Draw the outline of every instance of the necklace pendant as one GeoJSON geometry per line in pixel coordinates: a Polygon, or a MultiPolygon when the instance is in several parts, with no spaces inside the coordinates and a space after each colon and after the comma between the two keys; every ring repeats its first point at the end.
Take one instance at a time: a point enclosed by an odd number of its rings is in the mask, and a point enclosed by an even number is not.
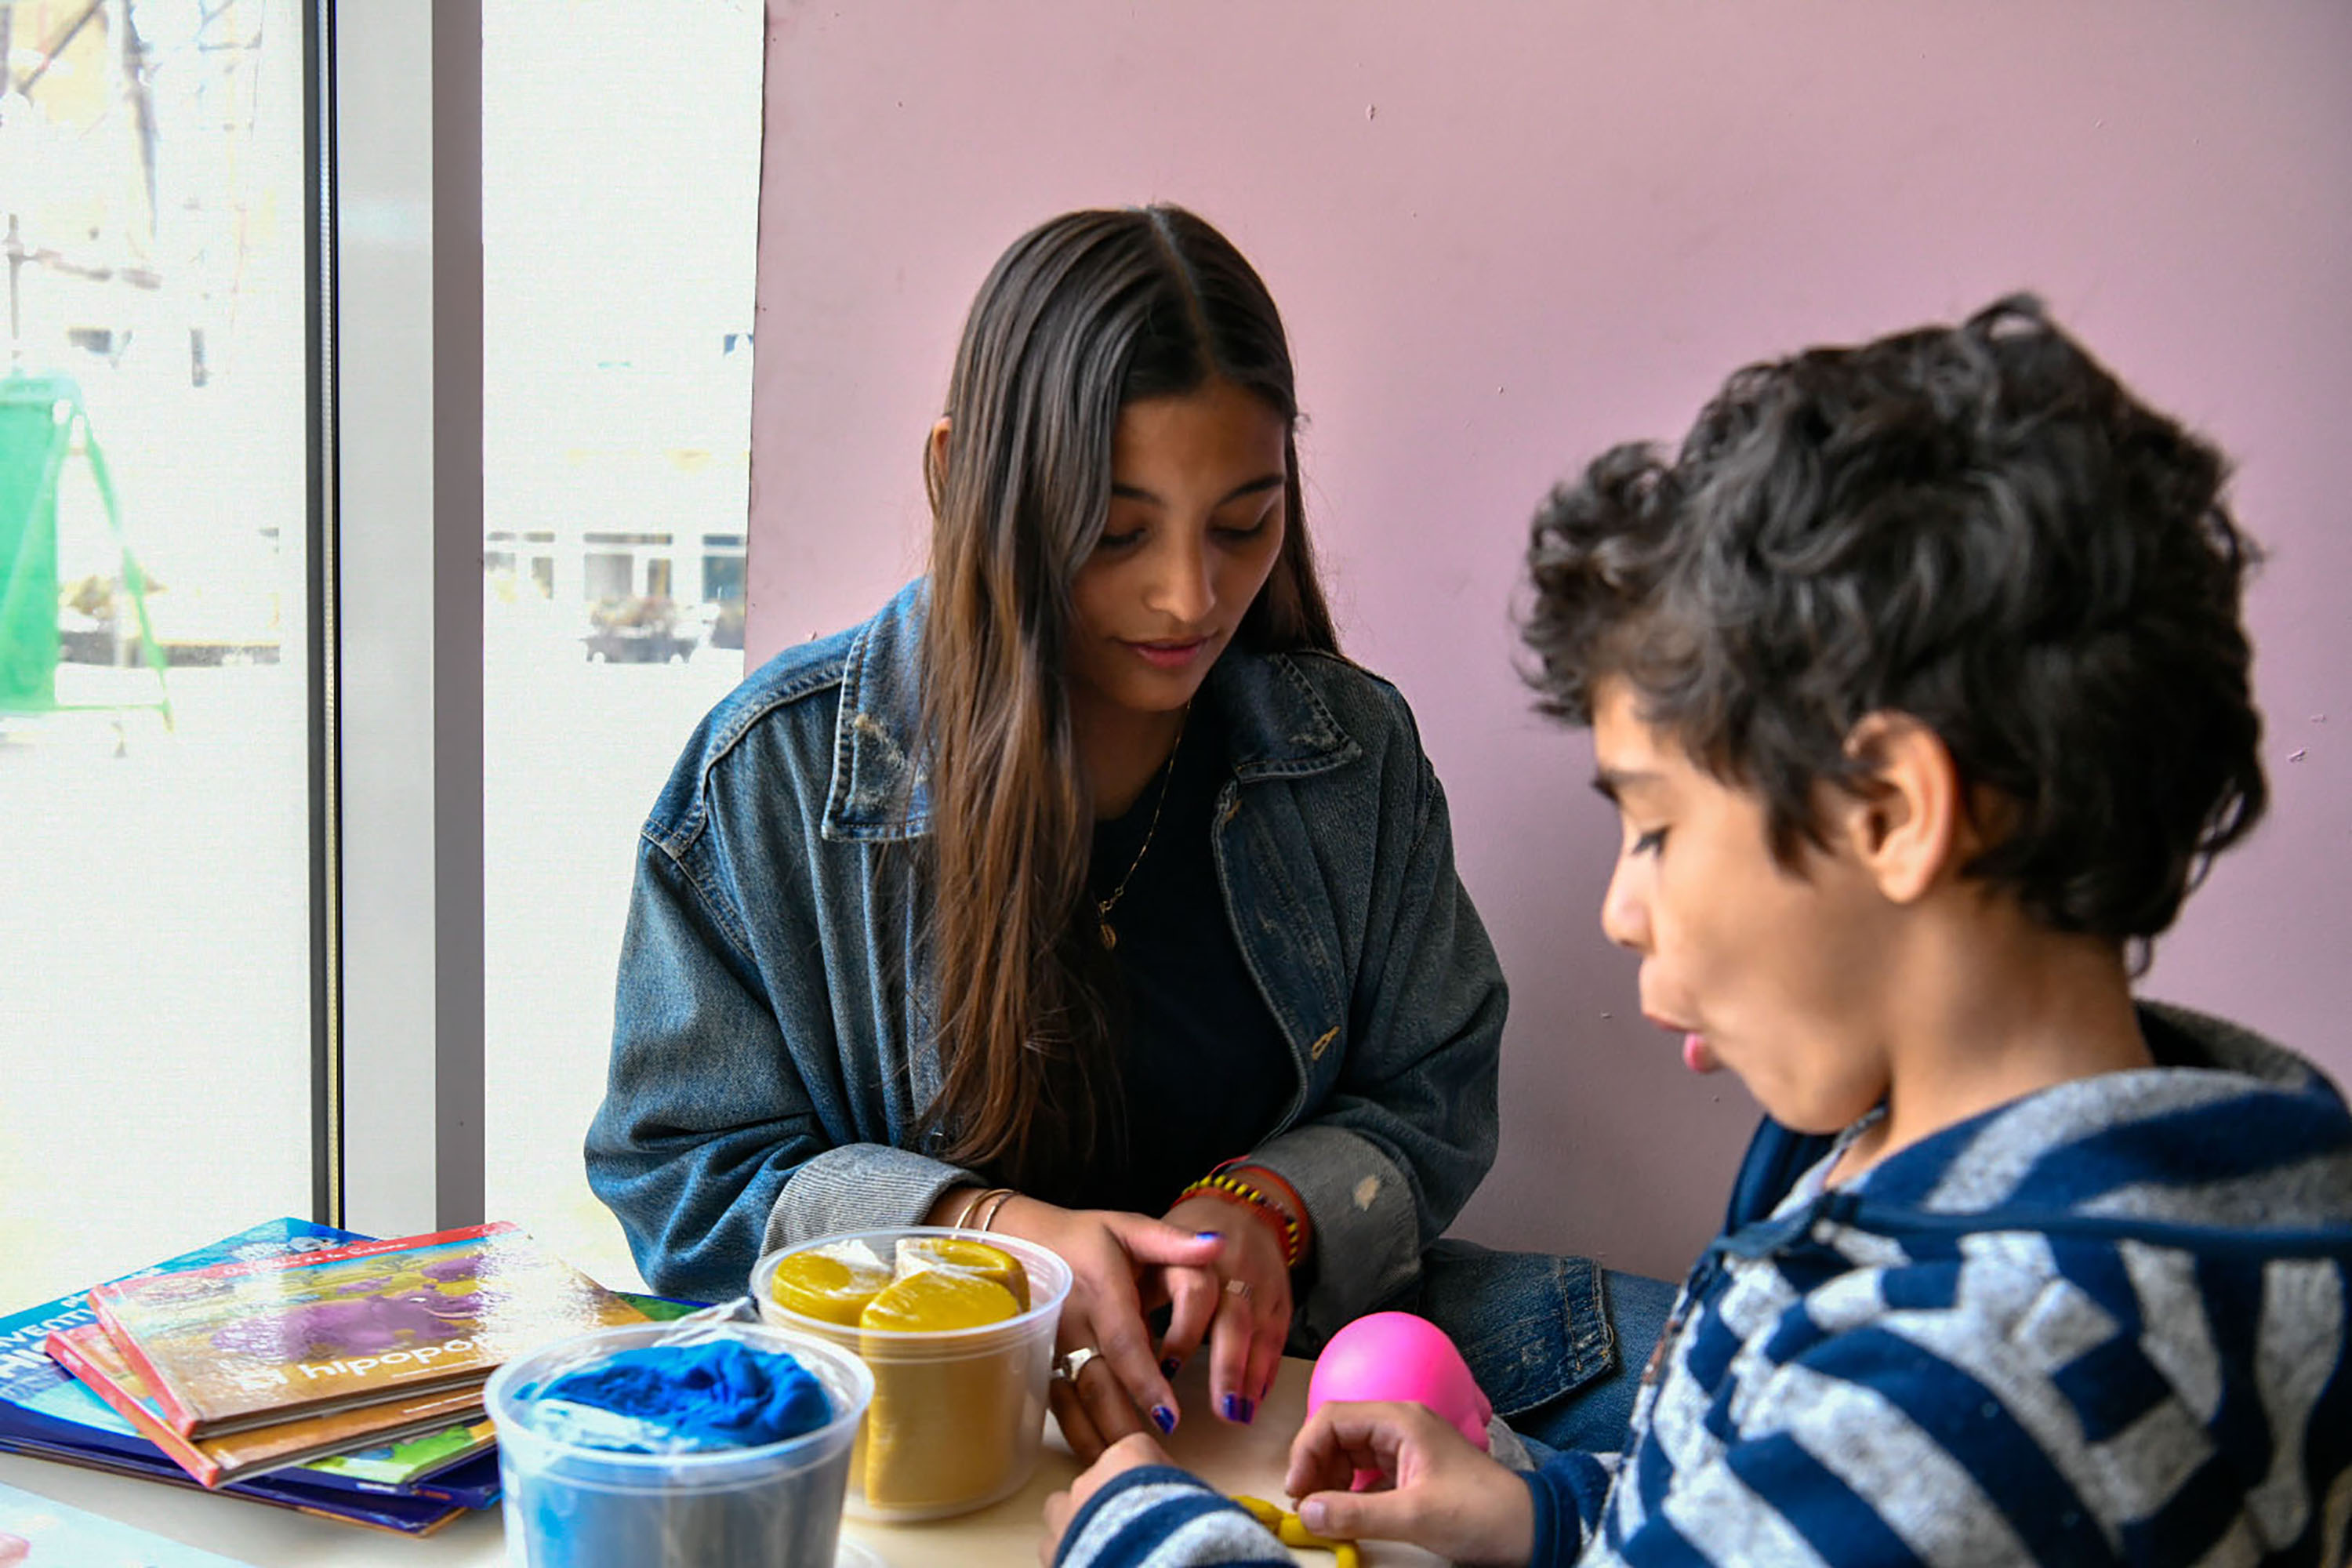
{"type": "Polygon", "coordinates": [[[1101,942],[1106,951],[1115,950],[1118,940],[1115,931],[1107,919],[1100,919],[1098,922],[1098,931],[1101,942]]]}

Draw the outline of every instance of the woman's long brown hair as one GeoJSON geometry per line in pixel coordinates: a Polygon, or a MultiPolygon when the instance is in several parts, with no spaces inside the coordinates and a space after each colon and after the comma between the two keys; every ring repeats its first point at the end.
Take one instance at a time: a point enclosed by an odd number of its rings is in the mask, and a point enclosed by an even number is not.
{"type": "MultiPolygon", "coordinates": [[[[949,458],[926,466],[934,521],[923,650],[924,736],[929,799],[928,953],[943,1079],[926,1121],[944,1135],[944,1155],[1036,1195],[1082,1202],[1087,1168],[1120,1139],[1117,1027],[1087,886],[1094,816],[1076,744],[1063,673],[1074,577],[1097,543],[1108,514],[1114,428],[1125,403],[1192,392],[1219,376],[1257,395],[1295,429],[1297,411],[1287,342],[1274,301],[1250,263],[1211,225],[1178,207],[1073,212],[1042,225],[1012,245],[980,289],[964,329],[947,401],[949,458]]],[[[1286,536],[1273,574],[1238,627],[1234,642],[1255,651],[1337,647],[1304,523],[1293,430],[1286,432],[1286,536]]]]}

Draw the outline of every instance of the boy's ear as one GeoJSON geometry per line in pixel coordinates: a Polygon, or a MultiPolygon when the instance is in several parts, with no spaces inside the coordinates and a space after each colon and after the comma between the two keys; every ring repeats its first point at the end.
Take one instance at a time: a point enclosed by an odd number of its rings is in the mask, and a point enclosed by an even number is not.
{"type": "Polygon", "coordinates": [[[1859,793],[1845,797],[1834,807],[1849,848],[1891,902],[1916,903],[1970,854],[1971,827],[1956,764],[1939,735],[1915,718],[1899,712],[1874,712],[1859,720],[1846,739],[1847,754],[1866,764],[1859,793]]]}

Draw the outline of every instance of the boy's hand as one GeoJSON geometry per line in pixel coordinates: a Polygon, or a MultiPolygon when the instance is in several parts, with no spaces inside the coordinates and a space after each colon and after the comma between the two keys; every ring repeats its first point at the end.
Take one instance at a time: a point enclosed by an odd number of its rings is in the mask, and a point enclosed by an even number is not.
{"type": "Polygon", "coordinates": [[[1317,1533],[1342,1539],[1374,1538],[1408,1542],[1455,1562],[1526,1564],[1533,1547],[1534,1509],[1526,1481],[1472,1446],[1450,1424],[1418,1404],[1327,1404],[1309,1419],[1293,1444],[1285,1490],[1300,1500],[1297,1510],[1303,1525],[1317,1533]],[[1346,1489],[1358,1469],[1379,1471],[1381,1489],[1360,1493],[1346,1489]]]}
{"type": "Polygon", "coordinates": [[[1111,1445],[1092,1466],[1079,1475],[1069,1489],[1051,1494],[1044,1506],[1045,1532],[1039,1547],[1039,1562],[1051,1568],[1065,1532],[1078,1510],[1110,1479],[1133,1468],[1171,1463],[1167,1455],[1148,1434],[1136,1434],[1111,1445]]]}

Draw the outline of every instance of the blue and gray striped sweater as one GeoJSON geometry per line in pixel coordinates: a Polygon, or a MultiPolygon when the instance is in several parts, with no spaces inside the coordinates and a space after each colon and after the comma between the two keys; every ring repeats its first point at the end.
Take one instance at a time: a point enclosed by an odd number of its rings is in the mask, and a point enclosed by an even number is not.
{"type": "MultiPolygon", "coordinates": [[[[2352,1117],[2326,1080],[2293,1055],[2220,1022],[2152,1005],[2142,1015],[2158,1068],[2077,1080],[2021,1099],[1895,1153],[1846,1189],[1823,1191],[1824,1156],[1788,1184],[1791,1139],[1768,1132],[1749,1152],[1730,1226],[1692,1272],[1637,1405],[1625,1456],[1564,1455],[1533,1476],[1538,1563],[1882,1564],[1931,1563],[2345,1564],[2352,1542],[2352,1117]]],[[[1074,1524],[1060,1562],[1083,1568],[1281,1562],[1270,1537],[1170,1470],[1121,1477],[1074,1524]]]]}

